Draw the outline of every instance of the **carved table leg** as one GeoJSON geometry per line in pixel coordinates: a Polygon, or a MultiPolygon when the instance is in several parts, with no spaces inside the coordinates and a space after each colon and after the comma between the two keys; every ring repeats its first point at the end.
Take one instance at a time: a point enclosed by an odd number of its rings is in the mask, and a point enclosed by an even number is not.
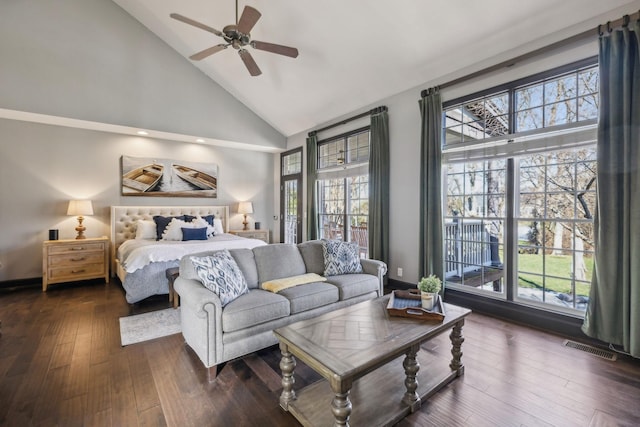
{"type": "Polygon", "coordinates": [[[296,395],[293,386],[295,382],[294,374],[294,370],[296,366],[296,361],[292,354],[290,353],[287,345],[281,342],[279,345],[281,352],[280,368],[282,372],[282,382],[283,390],[280,397],[280,406],[286,411],[288,411],[288,403],[296,399],[296,395]]]}
{"type": "Polygon", "coordinates": [[[464,319],[462,319],[455,324],[450,335],[450,339],[452,344],[452,348],[451,352],[453,357],[450,364],[450,368],[454,371],[457,371],[457,376],[460,376],[464,374],[464,366],[461,361],[462,354],[461,346],[464,341],[464,337],[462,335],[462,328],[464,324],[464,319]]]}
{"type": "Polygon", "coordinates": [[[416,391],[418,386],[418,382],[416,376],[420,368],[419,363],[416,358],[420,345],[415,345],[408,349],[403,364],[406,376],[405,381],[406,391],[402,400],[403,403],[410,407],[412,413],[419,409],[421,406],[421,401],[416,391]]]}
{"type": "Polygon", "coordinates": [[[351,383],[343,382],[336,384],[332,384],[332,388],[335,394],[331,404],[331,409],[334,416],[334,426],[340,426],[349,427],[349,421],[348,421],[352,411],[352,404],[349,398],[351,383]]]}

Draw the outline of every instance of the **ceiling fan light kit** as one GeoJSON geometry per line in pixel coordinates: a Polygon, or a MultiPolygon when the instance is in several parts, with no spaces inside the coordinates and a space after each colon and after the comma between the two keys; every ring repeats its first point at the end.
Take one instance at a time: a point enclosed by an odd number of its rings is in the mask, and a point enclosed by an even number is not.
{"type": "Polygon", "coordinates": [[[245,47],[249,46],[254,49],[260,50],[294,58],[298,57],[298,52],[297,48],[277,44],[254,40],[251,39],[250,33],[253,28],[261,16],[260,12],[254,8],[246,5],[239,19],[238,18],[238,6],[236,0],[236,24],[227,25],[221,31],[179,14],[175,13],[170,14],[171,18],[196,27],[216,35],[223,38],[226,43],[216,45],[203,50],[194,54],[189,57],[191,60],[198,61],[206,58],[231,46],[238,51],[240,57],[251,76],[259,76],[262,72],[250,53],[245,47]]]}

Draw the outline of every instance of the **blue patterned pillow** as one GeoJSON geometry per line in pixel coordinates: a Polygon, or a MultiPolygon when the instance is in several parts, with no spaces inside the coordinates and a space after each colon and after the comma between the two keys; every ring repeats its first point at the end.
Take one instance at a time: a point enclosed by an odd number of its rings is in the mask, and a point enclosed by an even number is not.
{"type": "Polygon", "coordinates": [[[226,249],[204,257],[192,257],[191,259],[197,274],[205,287],[219,296],[223,307],[238,297],[249,292],[247,283],[242,273],[234,259],[226,249]]]}
{"type": "Polygon", "coordinates": [[[324,275],[329,276],[354,273],[362,273],[362,268],[359,256],[359,248],[357,242],[345,242],[338,240],[332,240],[322,239],[323,252],[325,268],[324,275]]]}

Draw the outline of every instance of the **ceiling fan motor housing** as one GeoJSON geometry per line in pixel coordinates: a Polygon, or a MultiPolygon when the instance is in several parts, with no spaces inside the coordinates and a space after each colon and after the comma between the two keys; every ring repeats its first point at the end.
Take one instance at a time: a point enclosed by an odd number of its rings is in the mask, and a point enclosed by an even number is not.
{"type": "Polygon", "coordinates": [[[250,34],[244,34],[238,31],[237,25],[228,25],[223,28],[224,37],[223,38],[235,48],[239,48],[241,46],[245,46],[250,44],[250,34]]]}

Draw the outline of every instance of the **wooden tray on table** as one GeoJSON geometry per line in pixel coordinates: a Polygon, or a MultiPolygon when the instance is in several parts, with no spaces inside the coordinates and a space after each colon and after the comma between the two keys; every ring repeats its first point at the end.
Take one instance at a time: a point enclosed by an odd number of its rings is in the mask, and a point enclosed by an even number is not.
{"type": "Polygon", "coordinates": [[[391,316],[395,316],[426,320],[432,320],[443,321],[445,314],[442,299],[437,293],[433,309],[429,311],[421,307],[421,297],[418,289],[406,291],[402,290],[396,290],[392,292],[387,307],[387,311],[391,316]]]}

